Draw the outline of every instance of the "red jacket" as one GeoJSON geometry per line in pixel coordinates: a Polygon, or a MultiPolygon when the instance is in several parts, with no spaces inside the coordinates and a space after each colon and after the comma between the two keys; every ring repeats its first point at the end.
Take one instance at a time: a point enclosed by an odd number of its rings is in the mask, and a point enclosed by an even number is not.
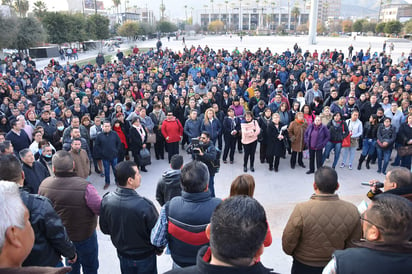
{"type": "Polygon", "coordinates": [[[169,119],[164,120],[162,124],[161,129],[162,134],[166,140],[167,143],[179,142],[181,140],[181,136],[183,136],[183,127],[179,120],[174,117],[172,120],[167,120],[169,119]]]}

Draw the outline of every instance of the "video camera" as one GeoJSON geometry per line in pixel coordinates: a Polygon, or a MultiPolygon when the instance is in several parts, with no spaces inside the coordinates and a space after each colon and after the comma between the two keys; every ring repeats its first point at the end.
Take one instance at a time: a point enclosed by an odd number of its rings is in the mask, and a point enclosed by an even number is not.
{"type": "Polygon", "coordinates": [[[192,138],[191,140],[191,144],[189,145],[187,149],[188,153],[194,153],[196,154],[200,152],[198,149],[202,149],[203,143],[199,138],[192,138]]]}

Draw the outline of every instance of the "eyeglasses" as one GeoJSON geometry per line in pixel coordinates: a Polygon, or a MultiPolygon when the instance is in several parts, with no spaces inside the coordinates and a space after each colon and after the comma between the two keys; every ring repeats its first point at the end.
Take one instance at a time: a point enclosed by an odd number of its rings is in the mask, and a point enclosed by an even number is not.
{"type": "Polygon", "coordinates": [[[382,232],[386,231],[385,230],[382,226],[378,225],[373,222],[369,220],[364,217],[365,213],[365,212],[360,216],[360,220],[363,221],[364,221],[376,227],[382,232]]]}

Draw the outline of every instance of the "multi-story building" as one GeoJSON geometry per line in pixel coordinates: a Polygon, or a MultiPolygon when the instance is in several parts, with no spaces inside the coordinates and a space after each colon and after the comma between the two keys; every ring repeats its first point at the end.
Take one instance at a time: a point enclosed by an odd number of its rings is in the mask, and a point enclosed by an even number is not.
{"type": "Polygon", "coordinates": [[[412,18],[412,4],[393,3],[393,2],[389,4],[387,4],[382,6],[379,16],[379,21],[384,22],[392,21],[397,20],[403,23],[407,21],[412,18]]]}

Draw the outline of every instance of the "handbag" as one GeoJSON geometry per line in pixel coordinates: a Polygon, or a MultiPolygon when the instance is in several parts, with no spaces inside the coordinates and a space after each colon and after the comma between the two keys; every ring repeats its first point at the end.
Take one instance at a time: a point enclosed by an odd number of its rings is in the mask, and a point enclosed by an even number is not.
{"type": "MultiPolygon", "coordinates": [[[[350,133],[343,139],[342,143],[342,147],[351,147],[351,133],[350,133]]],[[[342,125],[342,129],[344,130],[344,125],[342,125]]]]}
{"type": "Polygon", "coordinates": [[[151,158],[150,151],[146,148],[142,148],[139,153],[138,161],[140,166],[144,166],[152,164],[151,163],[151,158]]]}
{"type": "Polygon", "coordinates": [[[151,133],[150,131],[147,135],[147,139],[146,142],[151,144],[155,144],[157,139],[156,137],[156,133],[151,133]]]}
{"type": "Polygon", "coordinates": [[[398,148],[398,155],[401,157],[403,157],[412,155],[412,146],[402,146],[398,148]]]}

